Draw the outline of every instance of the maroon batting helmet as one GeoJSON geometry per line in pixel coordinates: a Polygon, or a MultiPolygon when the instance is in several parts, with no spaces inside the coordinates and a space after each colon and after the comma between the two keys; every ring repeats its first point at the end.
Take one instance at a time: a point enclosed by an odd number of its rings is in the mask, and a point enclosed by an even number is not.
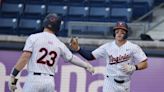
{"type": "Polygon", "coordinates": [[[114,38],[116,34],[115,35],[115,30],[120,29],[122,29],[126,31],[126,33],[124,37],[124,39],[127,39],[128,35],[128,25],[124,22],[121,21],[117,22],[113,29],[113,34],[114,38]]]}
{"type": "Polygon", "coordinates": [[[50,29],[51,30],[55,33],[59,31],[60,29],[61,22],[61,18],[56,14],[55,13],[51,13],[47,15],[43,21],[43,27],[46,28],[50,29]]]}

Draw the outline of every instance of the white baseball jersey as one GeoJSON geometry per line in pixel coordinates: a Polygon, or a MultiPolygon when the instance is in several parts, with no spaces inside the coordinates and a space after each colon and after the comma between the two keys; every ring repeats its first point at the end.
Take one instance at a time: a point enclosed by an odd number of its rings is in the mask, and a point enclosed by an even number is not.
{"type": "Polygon", "coordinates": [[[140,47],[139,46],[128,41],[122,46],[120,47],[116,45],[115,41],[111,42],[113,43],[107,43],[101,46],[92,52],[92,54],[93,54],[95,58],[104,57],[106,60],[107,66],[106,64],[107,74],[110,76],[130,76],[126,74],[120,70],[120,65],[124,63],[130,64],[134,64],[138,62],[140,62],[147,59],[147,57],[140,47]]]}
{"type": "Polygon", "coordinates": [[[71,60],[73,55],[72,54],[68,48],[57,38],[54,34],[46,32],[42,32],[40,33],[33,34],[27,38],[24,49],[24,51],[29,51],[33,54],[32,55],[28,63],[27,68],[27,69],[29,73],[27,78],[25,82],[25,84],[23,88],[23,92],[54,92],[55,85],[54,81],[54,77],[51,76],[55,74],[55,71],[56,65],[60,56],[61,56],[68,61],[69,60],[71,60]],[[39,75],[36,75],[36,73],[38,74],[39,72],[39,75]]]}
{"type": "Polygon", "coordinates": [[[92,53],[96,59],[97,58],[101,57],[105,58],[106,62],[106,72],[104,82],[103,88],[103,92],[130,92],[130,78],[131,74],[128,74],[124,72],[120,69],[122,64],[130,64],[134,65],[136,63],[143,61],[147,59],[147,57],[140,47],[139,46],[128,41],[126,43],[119,47],[114,40],[112,43],[107,43],[101,46],[92,52],[92,53]],[[115,79],[124,80],[125,82],[121,84],[121,83],[116,82],[115,79]]]}
{"type": "Polygon", "coordinates": [[[29,61],[27,68],[29,72],[35,72],[49,74],[54,75],[55,71],[55,68],[58,60],[60,56],[61,56],[67,60],[70,60],[72,58],[72,54],[68,48],[53,34],[46,32],[42,32],[40,33],[32,34],[31,37],[30,35],[26,41],[25,46],[23,50],[32,52],[32,55],[29,61]]]}

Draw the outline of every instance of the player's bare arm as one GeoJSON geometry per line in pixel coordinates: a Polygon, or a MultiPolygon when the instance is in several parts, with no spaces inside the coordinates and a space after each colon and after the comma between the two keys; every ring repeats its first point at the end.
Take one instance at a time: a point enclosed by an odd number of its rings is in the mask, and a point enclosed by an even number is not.
{"type": "Polygon", "coordinates": [[[70,61],[72,64],[85,68],[86,70],[92,73],[94,73],[94,69],[92,65],[82,60],[78,57],[74,55],[73,55],[70,61]]]}
{"type": "Polygon", "coordinates": [[[141,62],[136,65],[138,69],[136,70],[142,70],[147,68],[148,66],[147,60],[145,60],[141,62]]]}
{"type": "Polygon", "coordinates": [[[27,63],[28,62],[30,57],[31,57],[31,52],[25,51],[24,51],[18,60],[15,66],[14,67],[12,73],[11,71],[11,75],[9,84],[9,88],[11,92],[13,92],[17,89],[16,84],[18,79],[15,77],[18,75],[19,71],[21,71],[27,63]]]}
{"type": "Polygon", "coordinates": [[[24,51],[18,60],[18,61],[15,66],[15,69],[19,70],[18,71],[22,70],[29,60],[31,56],[31,52],[27,51],[24,51]]]}

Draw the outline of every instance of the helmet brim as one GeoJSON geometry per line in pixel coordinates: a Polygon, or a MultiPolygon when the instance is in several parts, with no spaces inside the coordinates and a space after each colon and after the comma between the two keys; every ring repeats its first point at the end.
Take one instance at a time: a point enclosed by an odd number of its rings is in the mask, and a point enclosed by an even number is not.
{"type": "Polygon", "coordinates": [[[113,31],[114,29],[114,31],[118,29],[122,29],[126,31],[128,31],[128,29],[124,27],[114,27],[113,31]]]}

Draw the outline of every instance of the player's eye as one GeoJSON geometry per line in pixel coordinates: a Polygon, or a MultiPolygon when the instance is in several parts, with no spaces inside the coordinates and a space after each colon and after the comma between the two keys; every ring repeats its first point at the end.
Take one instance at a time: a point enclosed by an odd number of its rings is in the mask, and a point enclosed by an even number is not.
{"type": "Polygon", "coordinates": [[[117,29],[115,32],[116,34],[120,33],[121,34],[126,34],[126,32],[125,31],[121,29],[117,29]]]}
{"type": "Polygon", "coordinates": [[[121,30],[121,34],[126,34],[126,32],[122,31],[121,30]]]}
{"type": "Polygon", "coordinates": [[[116,30],[115,32],[116,34],[119,33],[119,30],[116,30]]]}

